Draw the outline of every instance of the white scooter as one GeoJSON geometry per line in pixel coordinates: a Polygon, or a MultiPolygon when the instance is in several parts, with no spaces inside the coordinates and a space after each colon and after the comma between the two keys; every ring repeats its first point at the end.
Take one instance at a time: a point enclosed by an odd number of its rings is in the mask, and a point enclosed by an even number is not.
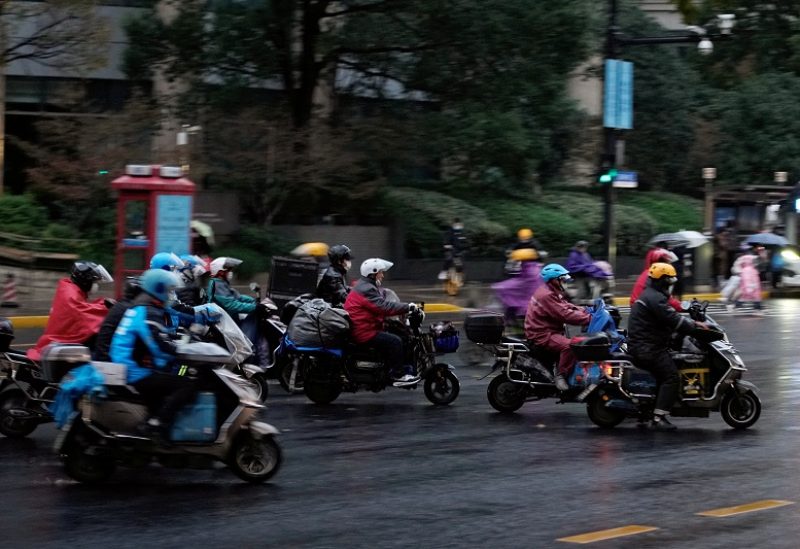
{"type": "MultiPolygon", "coordinates": [[[[185,407],[175,420],[168,443],[162,443],[141,434],[138,428],[149,416],[147,405],[134,388],[125,384],[125,365],[110,363],[91,363],[105,374],[105,395],[84,395],[78,405],[78,410],[64,427],[55,444],[55,450],[63,459],[67,474],[73,479],[86,483],[99,483],[109,478],[118,464],[131,467],[144,466],[154,461],[168,467],[212,468],[215,461],[225,462],[239,478],[254,483],[265,482],[277,472],[282,462],[282,451],[275,438],[279,431],[270,424],[255,420],[255,415],[263,407],[258,400],[250,382],[222,367],[229,363],[231,354],[213,343],[193,342],[179,344],[177,358],[183,369],[197,377],[201,390],[194,405],[185,407]]],[[[42,365],[46,377],[57,382],[89,353],[83,346],[53,345],[43,354],[42,365]]]]}

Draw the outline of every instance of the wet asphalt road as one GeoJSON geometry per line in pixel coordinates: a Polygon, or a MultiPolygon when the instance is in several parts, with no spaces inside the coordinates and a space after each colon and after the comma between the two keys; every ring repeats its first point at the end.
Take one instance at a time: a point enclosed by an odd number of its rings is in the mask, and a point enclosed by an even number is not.
{"type": "Polygon", "coordinates": [[[488,380],[477,380],[489,368],[463,365],[469,346],[462,337],[462,351],[450,357],[462,381],[461,396],[448,408],[430,406],[421,390],[344,394],[331,406],[319,407],[274,386],[264,418],[282,430],[285,465],[269,485],[247,486],[222,467],[212,471],[172,470],[153,467],[142,470],[119,469],[111,482],[97,489],[70,482],[50,448],[56,432],[52,425],[42,426],[27,440],[0,439],[0,524],[4,547],[229,547],[567,547],[557,538],[628,525],[658,528],[650,532],[594,543],[598,547],[798,547],[800,502],[800,357],[797,334],[800,327],[800,301],[775,301],[763,318],[742,314],[719,316],[750,369],[745,378],[758,385],[764,407],[760,421],[748,432],[731,431],[717,413],[707,419],[677,418],[678,433],[642,432],[630,421],[608,432],[592,426],[581,404],[528,403],[517,413],[506,417],[493,411],[485,397],[488,380]],[[763,500],[786,500],[794,504],[723,518],[703,517],[695,513],[763,500]]]}

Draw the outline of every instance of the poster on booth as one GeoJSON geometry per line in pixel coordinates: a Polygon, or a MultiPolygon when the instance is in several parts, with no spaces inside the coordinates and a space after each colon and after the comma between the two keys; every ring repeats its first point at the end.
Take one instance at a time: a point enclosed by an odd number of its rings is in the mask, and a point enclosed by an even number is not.
{"type": "Polygon", "coordinates": [[[172,252],[179,255],[191,253],[190,226],[192,211],[192,197],[185,195],[159,195],[157,200],[156,235],[154,252],[172,252]]]}

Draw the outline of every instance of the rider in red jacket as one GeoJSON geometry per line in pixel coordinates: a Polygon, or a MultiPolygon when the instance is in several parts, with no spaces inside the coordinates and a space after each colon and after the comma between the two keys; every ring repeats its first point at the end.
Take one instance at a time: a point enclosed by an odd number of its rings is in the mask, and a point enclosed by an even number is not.
{"type": "Polygon", "coordinates": [[[73,264],[69,277],[59,281],[45,330],[35,346],[27,350],[28,359],[38,361],[45,346],[53,342],[87,344],[91,346],[108,311],[108,307],[102,297],[89,302],[89,293],[96,282],[109,282],[114,281],[104,267],[88,261],[79,261],[73,264]]]}
{"type": "Polygon", "coordinates": [[[571,340],[564,335],[564,324],[584,326],[590,322],[591,316],[585,309],[572,304],[565,300],[563,282],[570,280],[569,273],[563,266],[553,263],[545,266],[540,273],[545,284],[537,289],[530,301],[525,318],[525,336],[537,346],[549,351],[559,353],[558,371],[555,379],[556,387],[562,392],[569,388],[566,378],[575,362],[576,358],[570,347],[571,340]]]}
{"type": "MultiPolygon", "coordinates": [[[[630,307],[634,304],[644,290],[647,284],[650,266],[654,263],[664,263],[673,264],[678,258],[674,253],[664,248],[653,248],[646,254],[644,271],[638,277],[631,293],[630,300],[630,307]]],[[[669,296],[668,303],[676,311],[681,312],[682,308],[680,303],[674,296],[669,296]]]]}
{"type": "Polygon", "coordinates": [[[363,262],[360,269],[361,277],[347,296],[344,306],[350,317],[352,339],[359,344],[368,344],[377,348],[383,357],[395,386],[404,386],[416,384],[420,378],[415,375],[411,367],[403,367],[404,348],[402,339],[397,335],[384,331],[384,318],[406,313],[416,308],[415,304],[390,301],[380,286],[387,271],[394,263],[378,258],[370,258],[363,262]]]}

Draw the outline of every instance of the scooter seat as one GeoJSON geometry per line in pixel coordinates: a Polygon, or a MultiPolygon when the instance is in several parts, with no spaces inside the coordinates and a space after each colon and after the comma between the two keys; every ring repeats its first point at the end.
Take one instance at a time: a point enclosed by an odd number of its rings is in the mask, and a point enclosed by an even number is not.
{"type": "Polygon", "coordinates": [[[629,354],[622,352],[611,352],[610,355],[610,360],[625,360],[633,363],[634,362],[634,358],[629,354]]]}

